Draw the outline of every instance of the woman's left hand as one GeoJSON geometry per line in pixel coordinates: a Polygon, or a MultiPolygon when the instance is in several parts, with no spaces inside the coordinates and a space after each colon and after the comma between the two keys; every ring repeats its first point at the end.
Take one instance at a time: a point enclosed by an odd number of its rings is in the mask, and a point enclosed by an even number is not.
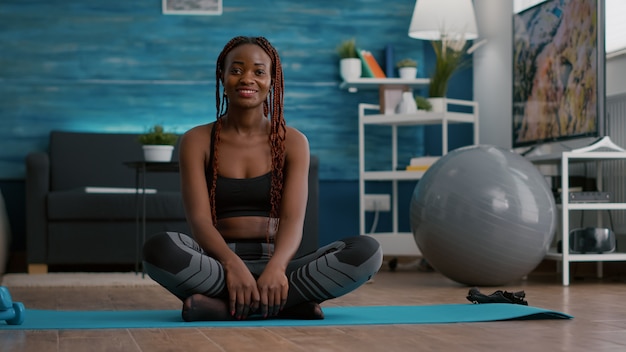
{"type": "Polygon", "coordinates": [[[287,300],[289,285],[287,277],[284,270],[272,268],[269,264],[257,281],[257,285],[260,295],[260,313],[264,318],[276,316],[283,308],[287,300]]]}

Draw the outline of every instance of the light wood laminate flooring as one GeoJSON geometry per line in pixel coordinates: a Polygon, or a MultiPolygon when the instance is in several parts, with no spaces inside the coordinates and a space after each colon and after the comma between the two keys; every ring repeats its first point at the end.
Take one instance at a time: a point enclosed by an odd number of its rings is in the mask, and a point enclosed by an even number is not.
{"type": "MultiPolygon", "coordinates": [[[[252,351],[359,351],[465,351],[626,351],[626,281],[619,275],[598,279],[591,275],[573,279],[569,287],[561,286],[559,274],[550,272],[533,273],[526,279],[501,287],[480,287],[481,292],[489,294],[498,289],[510,291],[524,290],[529,305],[563,312],[574,316],[573,320],[547,320],[417,325],[382,325],[315,327],[219,328],[85,330],[8,331],[0,329],[0,350],[4,352],[19,351],[45,352],[60,351],[252,351]]],[[[334,300],[326,302],[322,306],[371,305],[420,305],[454,303],[468,303],[465,298],[469,288],[454,282],[435,272],[423,272],[413,269],[399,269],[393,272],[383,267],[373,280],[354,292],[334,300]]],[[[181,303],[161,287],[155,286],[128,288],[15,288],[11,290],[14,301],[23,302],[27,308],[54,309],[126,310],[131,309],[179,309],[181,303]]]]}

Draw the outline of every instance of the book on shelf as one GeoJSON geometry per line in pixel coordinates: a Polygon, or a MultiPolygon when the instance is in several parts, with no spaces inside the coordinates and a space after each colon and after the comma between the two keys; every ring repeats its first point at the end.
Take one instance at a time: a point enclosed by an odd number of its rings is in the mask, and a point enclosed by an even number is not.
{"type": "Polygon", "coordinates": [[[393,47],[391,44],[387,44],[385,48],[385,73],[388,78],[396,77],[395,76],[395,70],[394,51],[393,47]]]}
{"type": "Polygon", "coordinates": [[[410,159],[410,164],[411,166],[430,165],[434,164],[440,157],[434,156],[436,157],[428,156],[423,156],[421,157],[414,157],[410,159]]]}
{"type": "Polygon", "coordinates": [[[410,163],[409,164],[406,168],[407,171],[425,171],[436,162],[439,158],[440,157],[415,157],[410,159],[410,163]]]}
{"type": "Polygon", "coordinates": [[[409,165],[407,166],[406,167],[406,171],[425,171],[431,166],[429,165],[413,166],[409,165]]]}
{"type": "Polygon", "coordinates": [[[358,55],[361,60],[362,64],[362,77],[368,78],[372,78],[375,77],[373,72],[370,67],[364,55],[365,51],[366,50],[357,49],[359,50],[356,50],[358,55]]]}
{"type": "Polygon", "coordinates": [[[364,57],[373,75],[373,77],[378,78],[386,78],[386,76],[380,65],[370,51],[362,50],[361,55],[363,57],[364,57]]]}

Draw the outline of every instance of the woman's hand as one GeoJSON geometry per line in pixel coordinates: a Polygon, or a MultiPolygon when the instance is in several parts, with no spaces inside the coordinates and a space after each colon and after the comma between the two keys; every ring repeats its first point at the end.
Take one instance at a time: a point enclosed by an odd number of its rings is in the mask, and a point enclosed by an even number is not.
{"type": "Polygon", "coordinates": [[[257,311],[259,307],[260,297],[256,280],[242,261],[239,261],[230,265],[224,266],[226,275],[226,283],[229,295],[229,313],[236,319],[246,319],[251,314],[257,311]]]}
{"type": "Polygon", "coordinates": [[[264,318],[277,316],[284,306],[287,300],[289,285],[287,277],[284,269],[272,267],[270,262],[256,283],[260,294],[260,313],[264,318]]]}

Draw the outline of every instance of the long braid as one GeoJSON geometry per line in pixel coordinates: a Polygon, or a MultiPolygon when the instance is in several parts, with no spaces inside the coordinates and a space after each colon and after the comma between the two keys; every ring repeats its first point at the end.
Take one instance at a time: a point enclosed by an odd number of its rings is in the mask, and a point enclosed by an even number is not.
{"type": "Polygon", "coordinates": [[[221,78],[224,71],[224,64],[226,55],[237,45],[234,39],[233,39],[224,47],[217,60],[216,69],[216,113],[215,130],[213,144],[212,159],[213,173],[212,182],[209,194],[211,207],[211,214],[213,223],[217,224],[217,219],[215,201],[216,187],[218,175],[219,163],[218,153],[219,147],[220,135],[222,124],[221,118],[227,113],[228,103],[228,98],[221,88],[221,78]]]}
{"type": "MultiPolygon", "coordinates": [[[[282,66],[278,53],[265,37],[249,37],[239,36],[232,39],[227,43],[218,57],[216,67],[216,104],[217,112],[215,137],[213,149],[213,181],[210,192],[212,208],[212,216],[214,223],[216,222],[215,205],[215,193],[218,170],[218,155],[219,133],[221,129],[221,117],[228,112],[228,98],[225,94],[221,94],[221,78],[223,74],[226,55],[234,48],[243,44],[255,44],[262,48],[269,56],[272,62],[272,86],[267,99],[264,103],[264,115],[270,117],[270,129],[269,142],[271,150],[271,187],[270,191],[271,209],[266,238],[269,243],[270,224],[272,218],[279,218],[284,175],[283,171],[285,158],[285,142],[286,126],[283,109],[284,105],[283,95],[284,89],[284,80],[282,66]]],[[[279,224],[275,221],[273,230],[277,231],[279,224]]]]}
{"type": "MultiPolygon", "coordinates": [[[[271,218],[278,218],[280,210],[280,203],[282,196],[282,190],[284,174],[285,139],[286,127],[283,111],[284,101],[283,102],[284,82],[282,65],[278,54],[274,47],[263,37],[258,37],[257,42],[266,52],[270,57],[272,61],[272,89],[268,97],[269,113],[271,123],[269,141],[271,149],[272,161],[271,200],[271,218]]],[[[279,224],[275,221],[274,226],[276,231],[279,224]]]]}
{"type": "Polygon", "coordinates": [[[214,145],[213,152],[212,162],[213,166],[213,175],[212,179],[211,190],[209,193],[211,208],[211,214],[213,223],[216,224],[217,223],[217,219],[215,203],[215,193],[217,183],[218,173],[218,150],[217,146],[219,143],[222,124],[221,118],[218,118],[215,123],[214,145]]]}

